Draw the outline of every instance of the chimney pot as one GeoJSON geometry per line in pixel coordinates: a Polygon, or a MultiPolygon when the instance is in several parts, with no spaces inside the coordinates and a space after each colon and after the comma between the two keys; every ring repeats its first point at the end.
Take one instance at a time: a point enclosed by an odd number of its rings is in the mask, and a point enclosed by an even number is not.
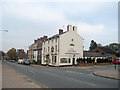
{"type": "Polygon", "coordinates": [[[59,34],[62,34],[63,33],[63,29],[59,29],[59,34]]]}

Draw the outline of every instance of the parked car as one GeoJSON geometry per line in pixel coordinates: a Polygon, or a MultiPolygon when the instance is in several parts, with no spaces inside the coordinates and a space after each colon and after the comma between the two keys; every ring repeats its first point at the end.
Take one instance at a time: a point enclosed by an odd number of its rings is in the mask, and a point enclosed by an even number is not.
{"type": "Polygon", "coordinates": [[[30,62],[28,61],[23,61],[23,64],[26,65],[30,65],[30,62]]]}
{"type": "Polygon", "coordinates": [[[112,63],[116,64],[120,64],[120,60],[118,59],[112,61],[114,62],[112,63]]]}
{"type": "Polygon", "coordinates": [[[15,63],[17,61],[13,60],[9,60],[9,62],[11,62],[15,63]]]}
{"type": "Polygon", "coordinates": [[[19,59],[18,62],[18,64],[23,64],[23,59],[19,59]]]}
{"type": "Polygon", "coordinates": [[[6,60],[2,60],[5,62],[6,62],[6,60]]]}

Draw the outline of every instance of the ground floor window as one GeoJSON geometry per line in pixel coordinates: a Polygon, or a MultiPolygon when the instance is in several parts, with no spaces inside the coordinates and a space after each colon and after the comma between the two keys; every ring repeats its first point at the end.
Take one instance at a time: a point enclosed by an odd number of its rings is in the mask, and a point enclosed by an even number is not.
{"type": "Polygon", "coordinates": [[[43,61],[45,64],[45,56],[43,56],[43,61]]]}
{"type": "Polygon", "coordinates": [[[60,63],[71,63],[71,60],[73,59],[69,58],[61,58],[60,61],[60,63]]]}
{"type": "Polygon", "coordinates": [[[65,58],[61,58],[60,61],[60,63],[67,63],[67,60],[69,59],[65,58]]]}

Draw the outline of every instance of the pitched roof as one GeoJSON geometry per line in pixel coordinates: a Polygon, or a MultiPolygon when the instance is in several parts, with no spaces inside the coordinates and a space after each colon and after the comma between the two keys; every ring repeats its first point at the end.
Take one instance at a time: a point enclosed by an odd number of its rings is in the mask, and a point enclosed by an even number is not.
{"type": "Polygon", "coordinates": [[[32,45],[29,46],[33,46],[40,43],[41,42],[43,41],[41,40],[39,42],[38,40],[35,44],[34,42],[32,45]]]}
{"type": "Polygon", "coordinates": [[[66,31],[60,34],[52,35],[54,36],[47,38],[46,40],[42,40],[45,41],[50,40],[50,39],[58,37],[63,34],[69,31],[66,31]]]}
{"type": "Polygon", "coordinates": [[[34,49],[34,51],[38,50],[42,50],[42,46],[37,47],[39,48],[34,49]]]}
{"type": "Polygon", "coordinates": [[[94,51],[90,52],[92,51],[83,51],[83,57],[104,57],[104,55],[102,55],[102,54],[98,52],[92,52],[94,51]]]}
{"type": "Polygon", "coordinates": [[[65,32],[64,32],[60,34],[53,35],[53,36],[46,39],[45,40],[41,40],[35,43],[34,43],[31,45],[29,46],[33,46],[41,42],[49,40],[53,38],[59,37],[59,35],[61,35],[67,32],[66,30],[65,32]]]}
{"type": "Polygon", "coordinates": [[[117,54],[115,53],[117,52],[112,49],[108,47],[97,47],[101,49],[105,52],[111,54],[117,54]]]}

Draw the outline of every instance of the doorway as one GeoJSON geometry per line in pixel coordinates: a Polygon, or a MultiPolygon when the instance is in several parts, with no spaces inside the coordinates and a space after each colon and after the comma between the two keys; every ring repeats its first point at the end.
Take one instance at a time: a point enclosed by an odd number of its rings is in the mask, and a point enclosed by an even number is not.
{"type": "Polygon", "coordinates": [[[73,58],[73,65],[75,65],[75,58],[73,58]]]}

